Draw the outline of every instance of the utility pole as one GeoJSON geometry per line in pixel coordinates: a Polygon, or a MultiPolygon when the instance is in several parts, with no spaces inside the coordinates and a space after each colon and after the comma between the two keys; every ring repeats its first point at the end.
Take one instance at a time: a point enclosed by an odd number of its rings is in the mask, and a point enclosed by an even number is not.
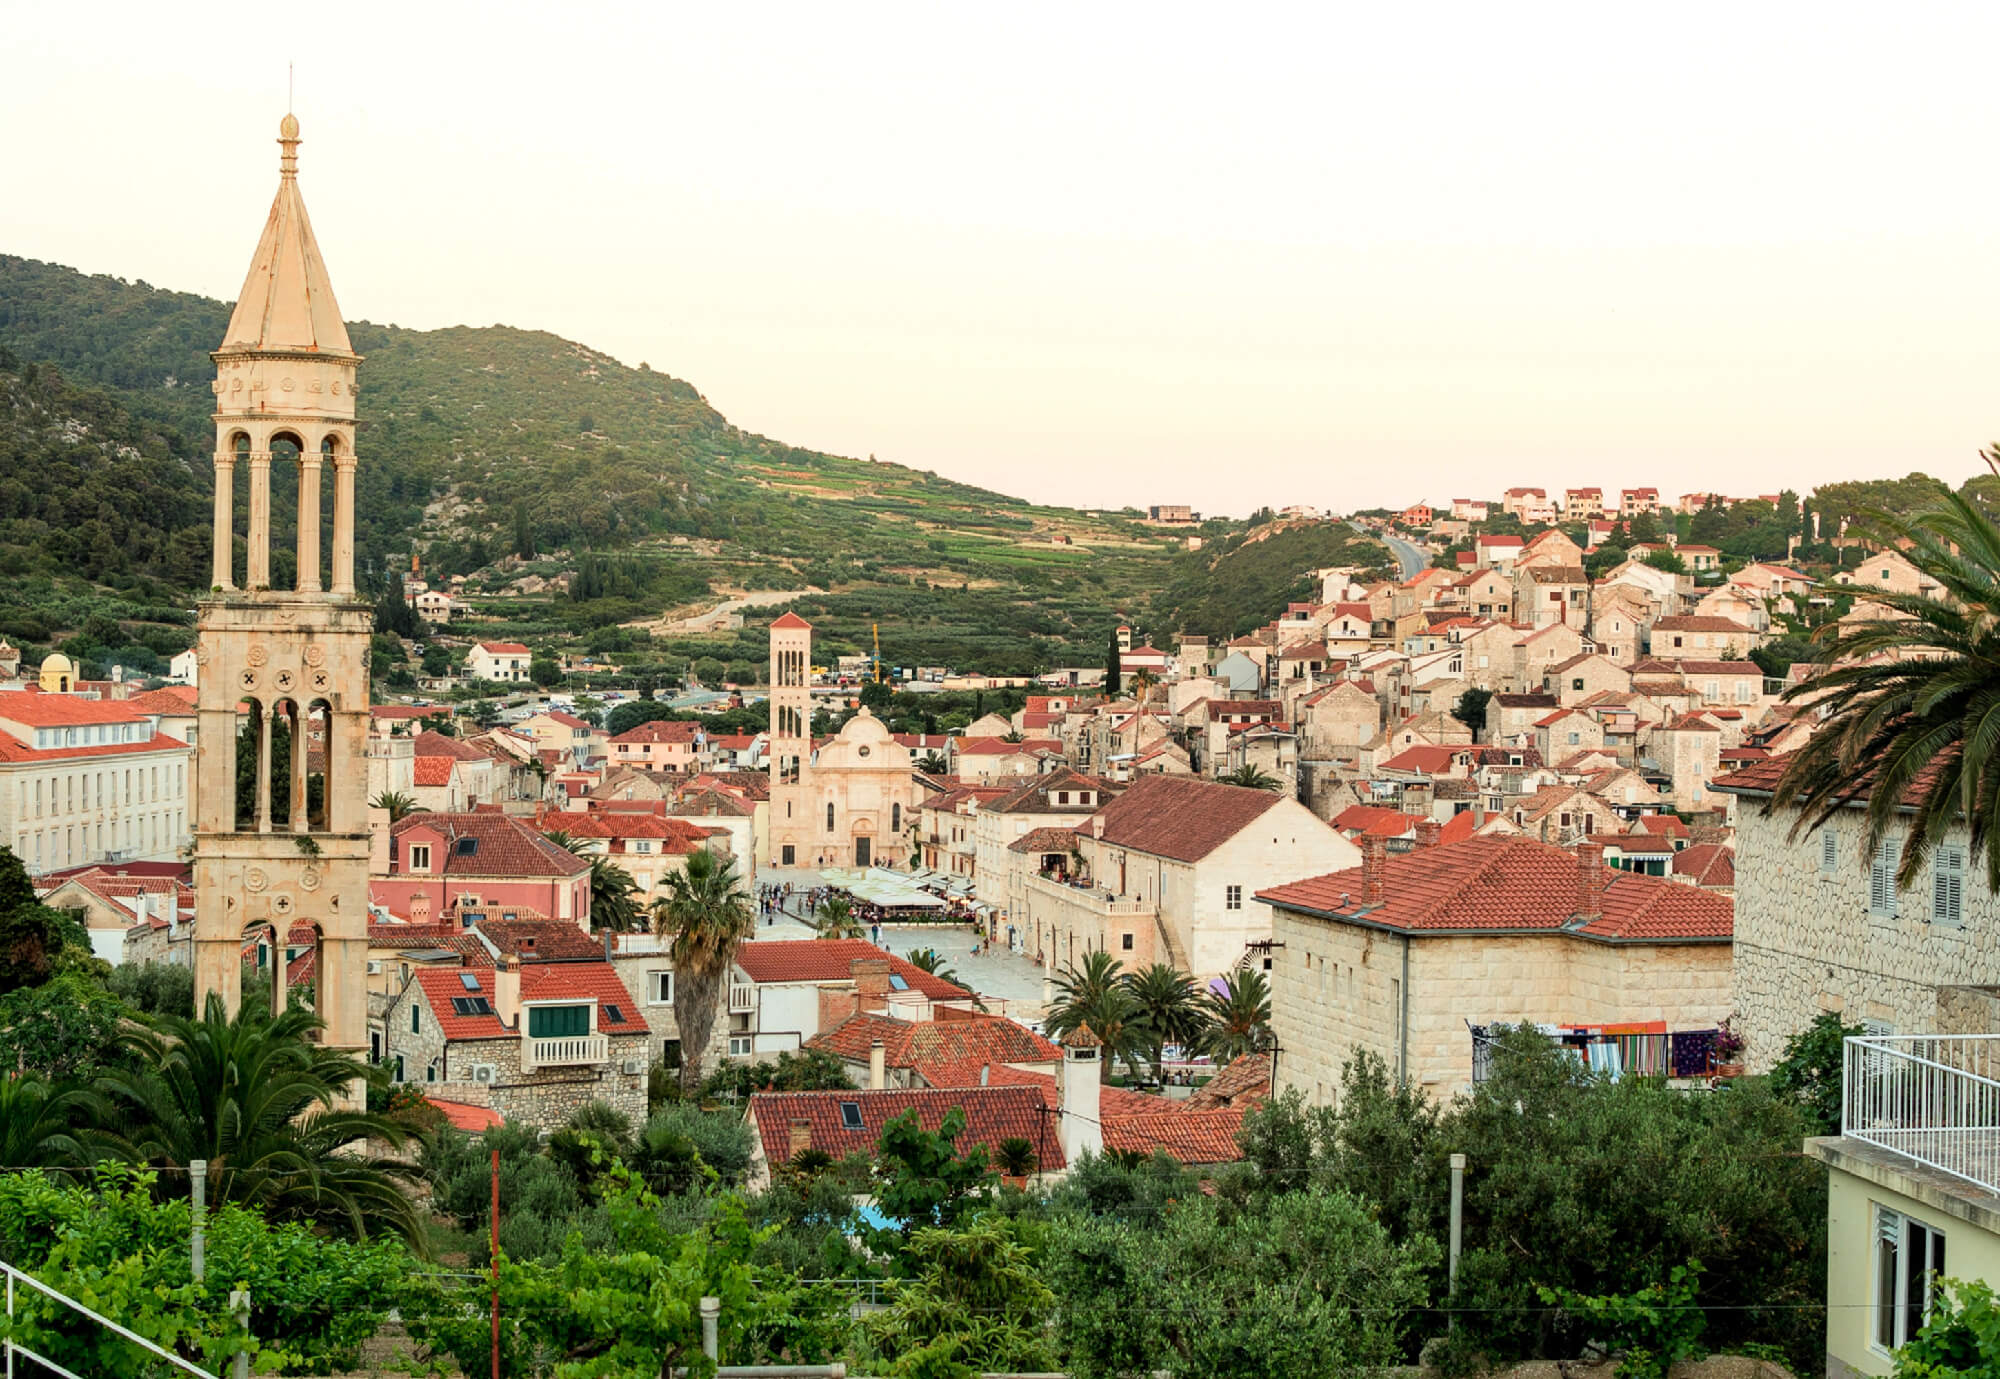
{"type": "Polygon", "coordinates": [[[1462,1246],[1463,1177],[1468,1157],[1463,1153],[1452,1153],[1450,1157],[1450,1213],[1448,1275],[1448,1292],[1454,1292],[1462,1246]]]}

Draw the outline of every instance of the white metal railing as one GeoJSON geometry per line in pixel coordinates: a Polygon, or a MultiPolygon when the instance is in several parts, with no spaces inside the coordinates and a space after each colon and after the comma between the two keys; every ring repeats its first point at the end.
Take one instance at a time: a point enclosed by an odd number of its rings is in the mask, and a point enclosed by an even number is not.
{"type": "Polygon", "coordinates": [[[744,1013],[754,1011],[756,1005],[755,984],[732,984],[729,989],[728,1002],[728,1010],[732,1013],[744,1013]]]}
{"type": "Polygon", "coordinates": [[[1992,1192],[2000,1193],[2000,1035],[1970,1036],[1917,1035],[1913,1036],[1856,1036],[1845,1039],[1842,1134],[1889,1151],[1992,1192]]]}
{"type": "Polygon", "coordinates": [[[608,1061],[608,1035],[593,1035],[527,1039],[524,1044],[522,1059],[523,1071],[531,1071],[539,1067],[597,1064],[608,1061]]]}
{"type": "MultiPolygon", "coordinates": [[[[81,1379],[73,1372],[17,1340],[17,1290],[31,1290],[109,1331],[196,1379],[218,1379],[214,1374],[168,1351],[29,1275],[8,1265],[0,1264],[6,1278],[6,1311],[8,1334],[0,1346],[5,1358],[5,1373],[11,1378],[15,1373],[15,1355],[20,1356],[66,1379],[81,1379]]],[[[243,1306],[247,1310],[247,1294],[243,1294],[243,1306]]]]}

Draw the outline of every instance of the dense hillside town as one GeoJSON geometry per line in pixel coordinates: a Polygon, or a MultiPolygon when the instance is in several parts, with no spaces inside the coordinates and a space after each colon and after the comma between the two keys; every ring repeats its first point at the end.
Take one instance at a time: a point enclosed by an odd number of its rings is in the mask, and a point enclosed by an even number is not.
{"type": "Polygon", "coordinates": [[[607,557],[527,551],[473,562],[412,524],[365,587],[369,385],[300,194],[297,119],[284,117],[278,196],[216,350],[207,580],[183,646],[115,660],[129,627],[74,648],[0,646],[0,1135],[0,1258],[55,1302],[6,1333],[82,1364],[56,1308],[90,1297],[113,1365],[331,1373],[407,1350],[440,1372],[624,1375],[764,1364],[763,1374],[1288,1374],[1420,1364],[1444,1374],[1613,1352],[1638,1374],[1714,1351],[1839,1374],[1885,1374],[1926,1345],[1971,1344],[1991,1298],[1947,1284],[2000,1266],[1999,959],[1991,855],[1992,490],[1919,486],[1924,509],[1866,517],[1847,488],[1743,497],[1641,488],[1528,488],[1341,516],[1302,502],[1239,524],[1159,502],[1128,521],[1029,534],[1052,549],[1134,532],[1228,594],[1106,601],[1090,657],[1053,633],[1034,652],[949,662],[892,615],[828,634],[810,590],[742,589],[690,613],[629,582],[630,613],[580,637],[529,632],[492,585],[547,599],[624,577],[607,557]],[[666,627],[704,655],[652,661],[640,650],[666,627]],[[223,1278],[257,1280],[242,1307],[216,1293],[223,1278]],[[1344,563],[1258,565],[1335,550],[1344,563]]]}

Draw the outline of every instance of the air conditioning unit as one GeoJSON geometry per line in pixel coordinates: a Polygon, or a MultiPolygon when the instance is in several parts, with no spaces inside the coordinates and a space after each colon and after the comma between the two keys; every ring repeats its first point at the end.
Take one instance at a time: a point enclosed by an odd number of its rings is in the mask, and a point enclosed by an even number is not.
{"type": "Polygon", "coordinates": [[[494,1081],[496,1076],[496,1069],[490,1065],[475,1065],[472,1070],[472,1081],[482,1083],[490,1083],[494,1081]]]}
{"type": "Polygon", "coordinates": [[[629,1076],[645,1073],[646,1067],[644,1060],[634,1059],[628,1059],[621,1062],[621,1074],[629,1076]]]}

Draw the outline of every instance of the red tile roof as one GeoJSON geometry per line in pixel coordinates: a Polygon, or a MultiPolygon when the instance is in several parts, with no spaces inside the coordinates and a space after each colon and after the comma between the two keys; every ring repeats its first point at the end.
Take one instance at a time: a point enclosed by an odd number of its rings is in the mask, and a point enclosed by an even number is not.
{"type": "Polygon", "coordinates": [[[439,835],[446,855],[432,859],[437,869],[455,877],[574,877],[588,871],[591,864],[550,842],[526,822],[495,811],[428,812],[409,815],[391,826],[392,838],[401,839],[414,831],[427,831],[439,835]],[[472,840],[471,851],[460,850],[463,840],[472,840]]]}
{"type": "Polygon", "coordinates": [[[1008,843],[1009,851],[1026,854],[1035,853],[1045,854],[1070,852],[1076,848],[1080,835],[1078,829],[1071,827],[1039,827],[1008,843]]]}
{"type": "Polygon", "coordinates": [[[1672,838],[1690,836],[1687,824],[1677,816],[1672,814],[1641,815],[1635,822],[1635,826],[1649,833],[1657,834],[1672,838]]]}
{"type": "Polygon", "coordinates": [[[1684,660],[1675,663],[1678,670],[1684,674],[1764,676],[1762,668],[1753,661],[1710,661],[1684,660]]]}
{"type": "Polygon", "coordinates": [[[851,978],[852,964],[855,959],[889,959],[892,974],[900,975],[910,987],[936,1000],[967,1000],[970,990],[933,976],[903,959],[862,939],[818,939],[747,942],[739,947],[734,962],[756,983],[846,982],[851,978]]]}
{"type": "Polygon", "coordinates": [[[1262,1104],[1269,1096],[1272,1071],[1268,1052],[1242,1055],[1233,1060],[1182,1103],[1190,1110],[1206,1110],[1229,1106],[1241,1108],[1262,1104]]]}
{"type": "Polygon", "coordinates": [[[956,752],[961,756],[1000,756],[1054,751],[1060,753],[1062,746],[1060,741],[1052,739],[1029,739],[1018,742],[1009,742],[999,737],[961,738],[956,752]]]}
{"type": "Polygon", "coordinates": [[[478,1134],[502,1124],[502,1118],[489,1107],[480,1107],[447,1100],[434,1096],[429,1096],[425,1099],[441,1113],[453,1128],[471,1134],[478,1134]]]}
{"type": "Polygon", "coordinates": [[[1257,892],[1259,900],[1308,914],[1344,918],[1403,932],[1547,931],[1577,933],[1610,941],[1729,940],[1733,933],[1733,903],[1724,897],[1661,879],[1608,869],[1601,916],[1586,923],[1575,923],[1581,889],[1579,861],[1573,853],[1522,838],[1477,837],[1389,858],[1384,862],[1385,901],[1372,909],[1361,906],[1363,869],[1357,867],[1257,892]]]}
{"type": "Polygon", "coordinates": [[[1727,618],[1708,615],[1676,615],[1658,618],[1653,625],[1655,634],[1661,631],[1706,632],[1750,635],[1752,628],[1727,618]]]}
{"type": "Polygon", "coordinates": [[[1692,877],[1697,886],[1708,888],[1734,887],[1734,871],[1733,850],[1722,844],[1693,844],[1674,855],[1672,869],[1675,874],[1692,877]]]}
{"type": "Polygon", "coordinates": [[[702,730],[701,725],[694,722],[670,720],[655,720],[638,725],[608,740],[613,744],[666,743],[692,743],[702,730]]]}
{"type": "Polygon", "coordinates": [[[788,611],[773,621],[769,627],[774,630],[810,629],[812,625],[795,612],[788,611]]]}
{"type": "Polygon", "coordinates": [[[1040,1090],[1034,1086],[1005,1085],[954,1089],[903,1089],[758,1093],[750,1098],[749,1113],[770,1164],[779,1165],[791,1159],[791,1122],[804,1121],[810,1128],[810,1147],[839,1159],[855,1153],[872,1156],[887,1121],[912,1110],[925,1130],[935,1131],[954,1108],[964,1111],[967,1127],[955,1144],[960,1153],[981,1145],[991,1152],[1002,1140],[1019,1137],[1034,1144],[1041,1171],[1059,1171],[1067,1167],[1060,1143],[1056,1115],[1050,1111],[1040,1090]],[[851,1105],[861,1128],[851,1130],[844,1122],[842,1104],[851,1105]]]}
{"type": "Polygon", "coordinates": [[[873,1040],[881,1040],[888,1068],[914,1068],[931,1086],[975,1085],[978,1069],[995,1064],[1055,1064],[1061,1062],[1061,1049],[1050,1041],[1003,1017],[955,1011],[963,1017],[914,1022],[868,1013],[856,1014],[807,1041],[806,1047],[825,1050],[851,1062],[868,1063],[873,1040]],[[956,1081],[954,1076],[969,1073],[973,1082],[956,1081]]]}
{"type": "Polygon", "coordinates": [[[1470,752],[1469,747],[1442,746],[1420,744],[1409,747],[1396,756],[1382,763],[1380,769],[1428,774],[1437,774],[1451,769],[1459,752],[1470,752]]]}
{"type": "Polygon", "coordinates": [[[1155,775],[1142,777],[1094,816],[1102,822],[1101,832],[1092,831],[1106,843],[1180,861],[1195,862],[1209,855],[1277,805],[1281,797],[1272,791],[1232,786],[1185,776],[1155,775]]]}
{"type": "Polygon", "coordinates": [[[90,700],[66,694],[17,691],[0,693],[0,718],[32,728],[77,726],[144,722],[144,715],[130,707],[128,701],[90,700]]]}
{"type": "Polygon", "coordinates": [[[123,701],[126,706],[139,713],[166,716],[189,716],[195,712],[195,689],[187,686],[171,686],[137,694],[123,701]]]}
{"type": "Polygon", "coordinates": [[[555,961],[602,960],[602,941],[586,933],[572,921],[543,919],[502,918],[505,913],[519,911],[515,906],[478,906],[476,912],[492,915],[476,924],[477,930],[501,955],[518,957],[525,964],[555,961]]]}
{"type": "Polygon", "coordinates": [[[431,730],[425,730],[417,735],[413,743],[413,754],[417,757],[439,757],[476,762],[488,760],[487,755],[476,748],[454,737],[431,730]]]}
{"type": "Polygon", "coordinates": [[[1331,820],[1332,826],[1338,830],[1388,838],[1412,834],[1421,817],[1384,807],[1358,804],[1347,808],[1331,820]]]}
{"type": "Polygon", "coordinates": [[[441,787],[449,785],[455,765],[454,759],[441,756],[421,756],[413,760],[413,784],[420,787],[441,787]]]}
{"type": "Polygon", "coordinates": [[[526,645],[515,642],[479,642],[479,646],[490,654],[497,655],[530,655],[530,650],[526,645]]]}

